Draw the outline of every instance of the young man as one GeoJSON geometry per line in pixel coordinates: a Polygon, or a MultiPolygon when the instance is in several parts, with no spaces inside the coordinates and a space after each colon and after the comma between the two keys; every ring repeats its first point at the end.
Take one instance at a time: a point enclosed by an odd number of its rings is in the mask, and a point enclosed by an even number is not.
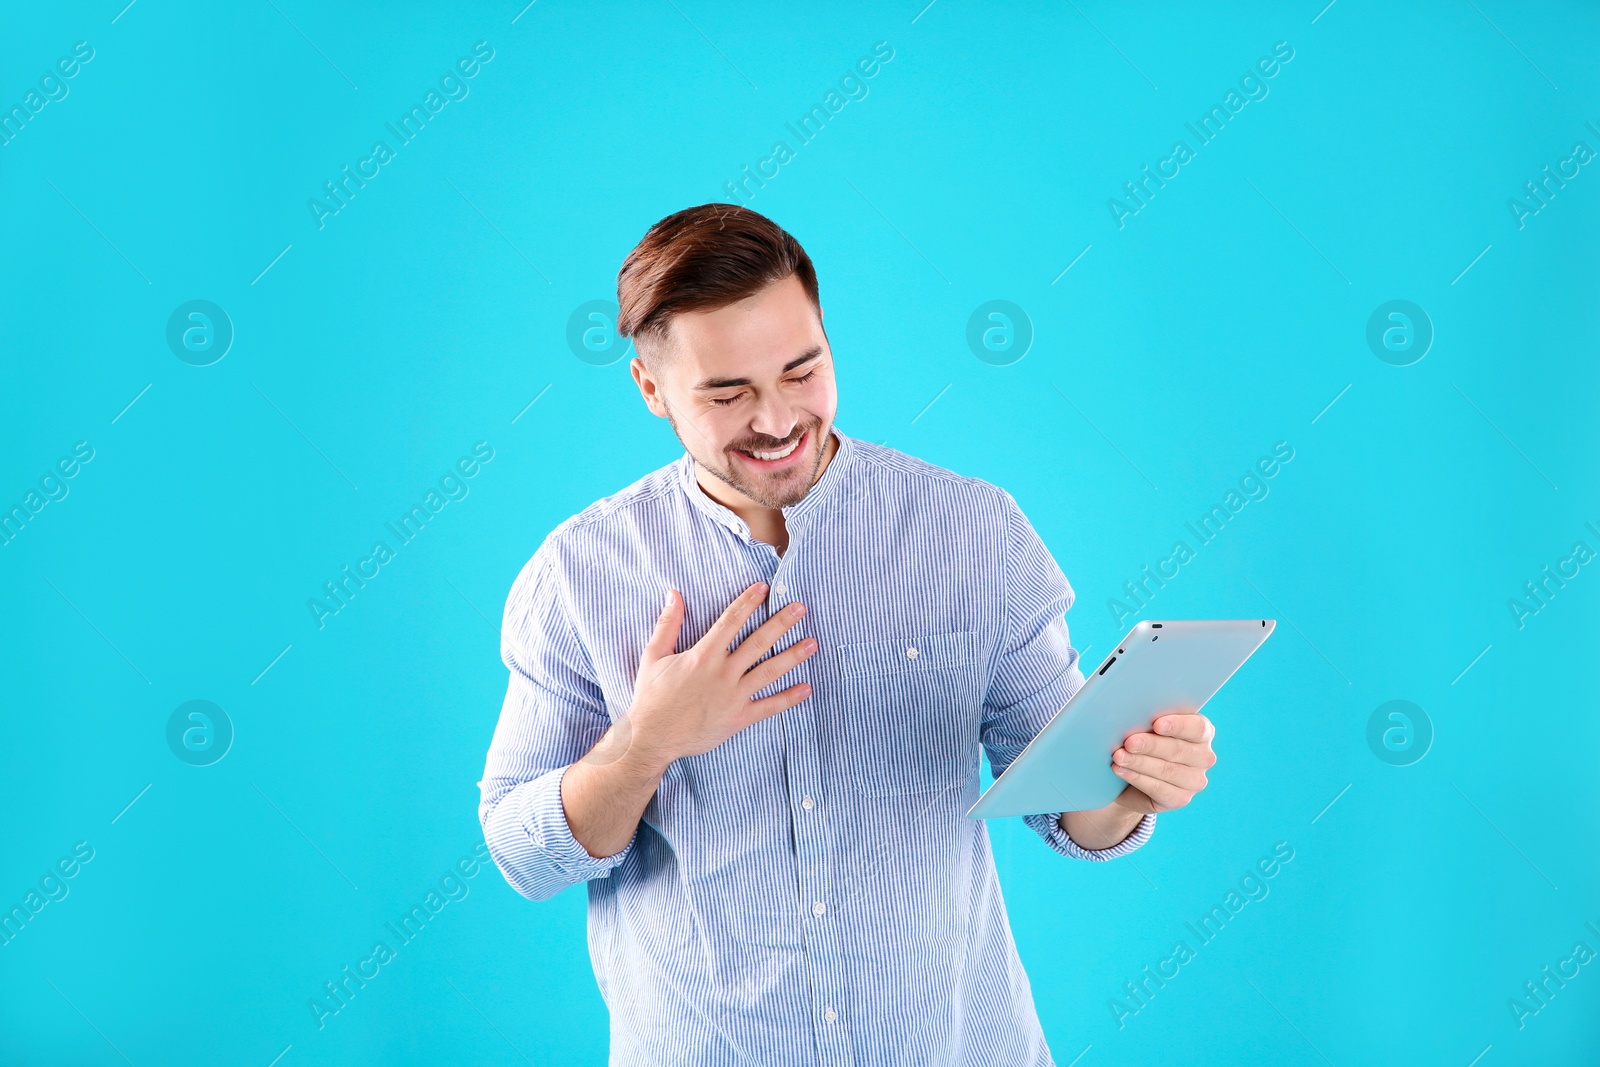
{"type": "MultiPolygon", "coordinates": [[[[792,236],[745,208],[714,204],[683,210],[654,225],[620,268],[618,332],[636,341],[631,373],[650,412],[669,420],[686,454],[556,526],[514,581],[504,613],[502,653],[511,681],[483,774],[480,815],[490,853],[512,886],[534,900],[587,881],[590,955],[610,1015],[613,1065],[1051,1064],[1008,924],[984,821],[963,818],[978,792],[980,746],[998,776],[1084,680],[1063,617],[1075,594],[1039,537],[1006,491],[838,431],[832,356],[811,261],[792,236]]],[[[1106,809],[1028,816],[1048,846],[1069,857],[1101,861],[1131,852],[1151,836],[1156,813],[1185,805],[1205,784],[1214,728],[1199,714],[1170,714],[1124,743],[1113,759],[1128,788],[1106,809]]]]}

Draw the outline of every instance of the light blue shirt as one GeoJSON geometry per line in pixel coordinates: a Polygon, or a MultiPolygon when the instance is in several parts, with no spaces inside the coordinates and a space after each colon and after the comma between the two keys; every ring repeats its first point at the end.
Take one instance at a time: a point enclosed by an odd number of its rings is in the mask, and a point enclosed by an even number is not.
{"type": "MultiPolygon", "coordinates": [[[[1075,594],[1015,500],[1005,490],[838,431],[838,451],[805,498],[783,511],[790,543],[781,555],[699,487],[688,453],[556,526],[514,581],[503,617],[502,656],[511,678],[481,784],[480,816],[491,855],[514,888],[535,901],[587,881],[589,952],[609,1014],[612,1065],[1031,1065],[1052,1063],[1009,926],[985,822],[963,817],[979,793],[979,748],[998,776],[1084,681],[1064,618],[1075,594]],[[677,651],[687,650],[746,587],[767,581],[770,595],[737,636],[740,641],[786,602],[803,600],[808,612],[779,645],[814,636],[820,650],[756,697],[809,681],[808,699],[668,768],[630,843],[615,855],[595,859],[573,837],[560,800],[560,777],[630,705],[640,657],[669,587],[682,591],[687,613],[677,651]]],[[[1099,861],[1129,853],[1150,837],[1156,817],[1148,814],[1126,840],[1107,850],[1085,851],[1057,826],[1058,812],[1025,817],[1048,846],[1065,856],[1099,861]]]]}

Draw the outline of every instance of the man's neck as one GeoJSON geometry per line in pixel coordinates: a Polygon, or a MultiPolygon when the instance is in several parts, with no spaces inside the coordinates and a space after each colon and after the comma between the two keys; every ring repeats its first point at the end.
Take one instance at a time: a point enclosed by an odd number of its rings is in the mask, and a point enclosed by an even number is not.
{"type": "MultiPolygon", "coordinates": [[[[695,480],[707,495],[731,510],[745,522],[756,539],[772,545],[781,557],[787,547],[788,539],[783,511],[761,505],[707,472],[695,461],[695,480]]],[[[825,443],[822,461],[812,485],[821,479],[838,448],[838,439],[830,427],[825,443]]]]}

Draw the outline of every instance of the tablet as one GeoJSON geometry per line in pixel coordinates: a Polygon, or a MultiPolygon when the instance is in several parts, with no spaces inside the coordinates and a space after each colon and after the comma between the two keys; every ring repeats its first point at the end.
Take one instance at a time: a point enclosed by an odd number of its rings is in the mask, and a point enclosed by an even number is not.
{"type": "Polygon", "coordinates": [[[1100,808],[1112,803],[1128,784],[1112,771],[1111,754],[1132,733],[1149,730],[1156,716],[1176,708],[1200,710],[1275,629],[1275,619],[1141,621],[1130,630],[1112,652],[965,814],[972,818],[993,818],[1100,808]]]}

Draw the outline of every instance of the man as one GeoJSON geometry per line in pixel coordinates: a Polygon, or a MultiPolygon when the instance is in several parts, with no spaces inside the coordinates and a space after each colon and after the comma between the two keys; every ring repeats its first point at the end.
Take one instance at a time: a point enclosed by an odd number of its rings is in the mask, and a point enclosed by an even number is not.
{"type": "MultiPolygon", "coordinates": [[[[620,269],[618,333],[636,340],[631,373],[650,412],[669,420],[686,454],[559,524],[516,578],[505,609],[502,652],[511,680],[481,785],[480,815],[491,854],[512,886],[535,901],[587,881],[590,955],[610,1016],[613,1065],[1052,1064],[1008,924],[984,821],[963,818],[978,791],[980,746],[998,776],[1084,680],[1063,617],[1075,594],[1008,492],[838,431],[833,363],[812,263],[790,234],[748,209],[714,203],[672,214],[651,228],[620,269]]],[[[1129,786],[1104,810],[1031,815],[1025,821],[1062,855],[1100,861],[1129,853],[1151,836],[1156,813],[1185,805],[1205,785],[1213,726],[1199,714],[1168,714],[1118,748],[1113,763],[1129,786]]]]}

